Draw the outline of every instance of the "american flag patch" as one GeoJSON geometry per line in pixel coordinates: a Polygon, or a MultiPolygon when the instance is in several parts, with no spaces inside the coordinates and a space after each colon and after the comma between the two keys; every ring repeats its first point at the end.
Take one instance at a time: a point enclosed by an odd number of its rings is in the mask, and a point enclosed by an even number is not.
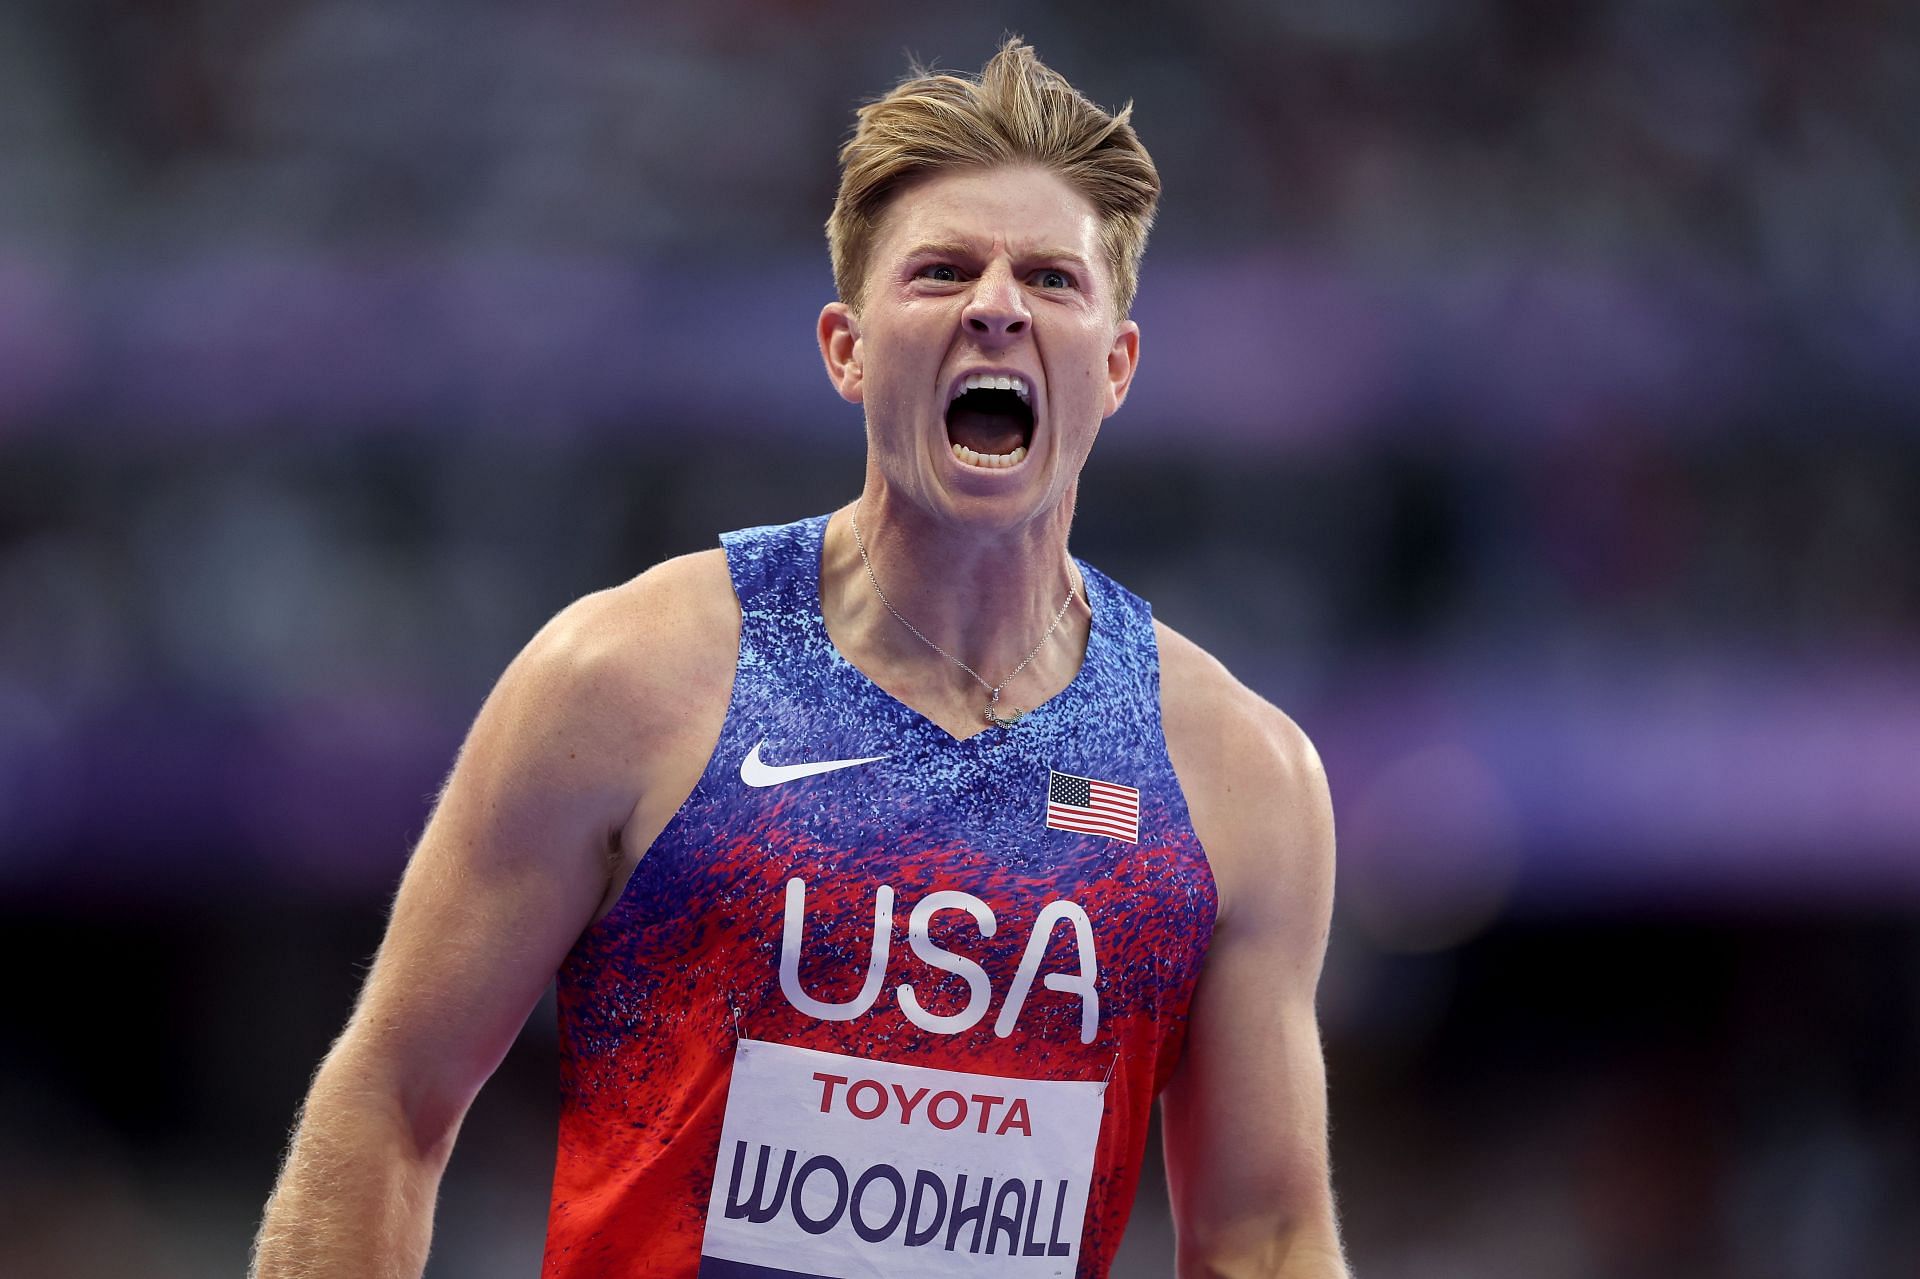
{"type": "Polygon", "coordinates": [[[1051,771],[1045,825],[1050,828],[1100,835],[1138,844],[1140,795],[1137,789],[1114,783],[1051,771]]]}

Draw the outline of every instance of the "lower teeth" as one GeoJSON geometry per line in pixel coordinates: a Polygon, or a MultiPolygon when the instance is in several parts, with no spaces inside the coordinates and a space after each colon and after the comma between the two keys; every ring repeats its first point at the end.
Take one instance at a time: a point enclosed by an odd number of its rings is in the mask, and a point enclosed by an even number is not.
{"type": "Polygon", "coordinates": [[[1011,467],[1024,460],[1028,450],[1024,445],[1018,446],[1008,454],[983,454],[956,443],[951,445],[956,458],[970,465],[991,469],[1011,467]]]}

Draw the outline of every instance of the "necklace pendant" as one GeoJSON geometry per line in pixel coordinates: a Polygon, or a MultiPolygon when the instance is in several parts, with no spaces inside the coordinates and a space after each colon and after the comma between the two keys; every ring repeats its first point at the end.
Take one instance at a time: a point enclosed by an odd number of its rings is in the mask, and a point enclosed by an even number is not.
{"type": "Polygon", "coordinates": [[[1016,724],[1027,712],[1022,709],[1013,709],[1010,714],[1004,714],[997,712],[995,703],[989,702],[984,711],[984,718],[987,723],[996,727],[1009,728],[1016,724]]]}

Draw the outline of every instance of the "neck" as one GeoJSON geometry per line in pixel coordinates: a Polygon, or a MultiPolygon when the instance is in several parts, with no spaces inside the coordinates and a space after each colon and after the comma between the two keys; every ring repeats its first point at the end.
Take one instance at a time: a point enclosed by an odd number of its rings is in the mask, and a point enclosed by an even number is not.
{"type": "Polygon", "coordinates": [[[1001,710],[1035,707],[1070,683],[1083,658],[1091,616],[1066,549],[1073,493],[1055,509],[1020,525],[990,530],[944,524],[907,503],[890,499],[885,487],[870,483],[856,505],[837,514],[830,525],[822,574],[822,607],[837,644],[884,688],[950,729],[966,725],[960,736],[983,726],[988,691],[933,645],[972,668],[988,686],[1002,685],[1001,710]],[[856,518],[867,561],[863,564],[852,527],[856,518]],[[1060,613],[1071,586],[1074,601],[1060,613]],[[917,638],[902,618],[926,638],[917,638]]]}

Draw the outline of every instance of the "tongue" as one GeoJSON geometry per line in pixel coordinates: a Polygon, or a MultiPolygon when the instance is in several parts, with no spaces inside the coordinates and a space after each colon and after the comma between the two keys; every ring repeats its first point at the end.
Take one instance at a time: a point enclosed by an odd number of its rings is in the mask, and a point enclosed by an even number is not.
{"type": "Polygon", "coordinates": [[[1024,443],[1024,421],[1012,414],[981,410],[957,405],[948,418],[948,433],[950,441],[964,446],[978,453],[996,455],[1009,453],[1024,443]]]}

